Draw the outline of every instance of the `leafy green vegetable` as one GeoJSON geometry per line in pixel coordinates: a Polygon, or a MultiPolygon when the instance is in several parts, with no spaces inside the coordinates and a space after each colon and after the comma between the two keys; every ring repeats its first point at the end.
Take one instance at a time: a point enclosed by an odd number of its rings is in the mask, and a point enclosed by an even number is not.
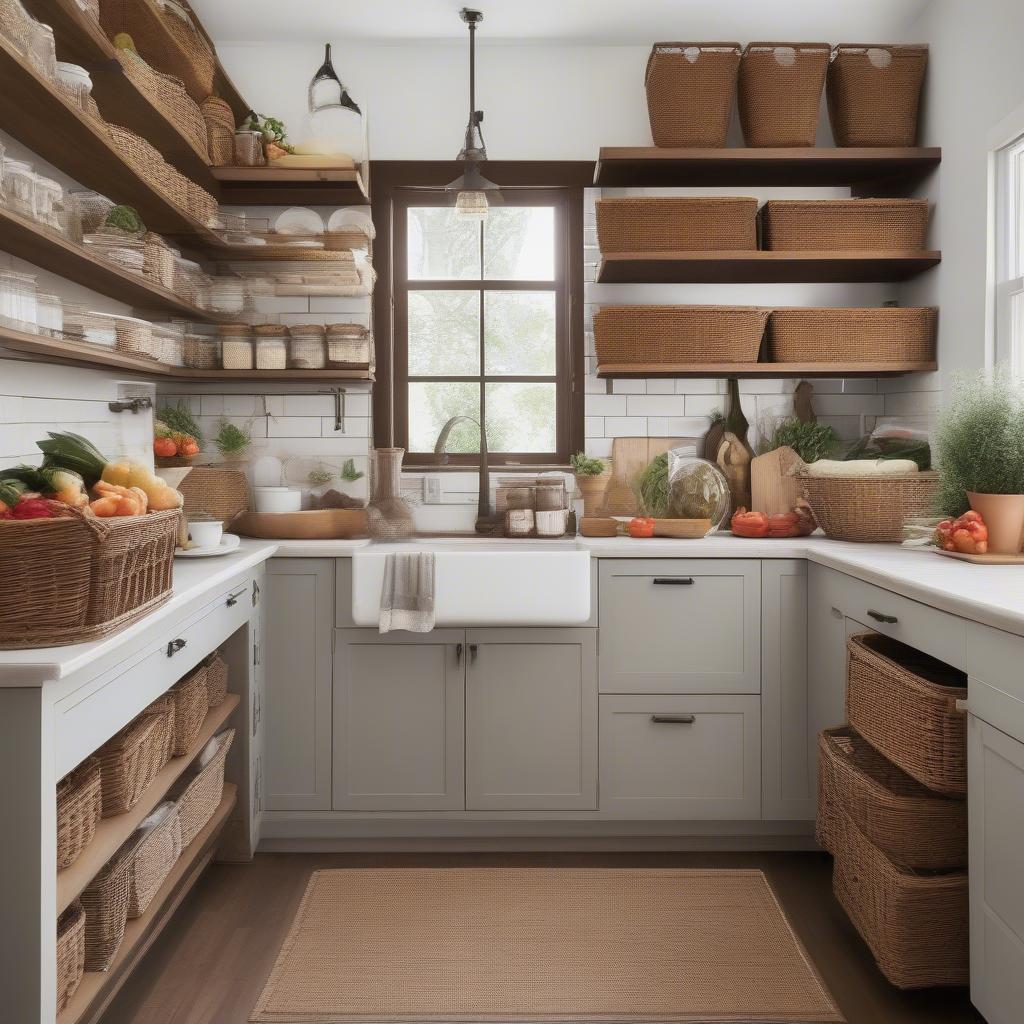
{"type": "Polygon", "coordinates": [[[243,125],[243,129],[261,133],[265,142],[274,143],[289,152],[293,152],[293,148],[287,141],[287,131],[283,122],[277,118],[252,111],[243,125]]]}
{"type": "Polygon", "coordinates": [[[48,479],[39,468],[26,465],[22,465],[0,470],[0,481],[6,482],[13,481],[24,485],[24,489],[41,492],[48,490],[48,479]]]}
{"type": "Polygon", "coordinates": [[[133,207],[126,205],[118,205],[113,208],[106,217],[105,226],[119,229],[132,234],[139,234],[145,232],[146,228],[139,214],[133,207]]]}
{"type": "Polygon", "coordinates": [[[236,456],[244,452],[252,443],[251,431],[247,428],[242,429],[225,418],[221,418],[217,434],[214,440],[218,451],[224,456],[236,456]]]}
{"type": "Polygon", "coordinates": [[[44,471],[48,468],[68,469],[80,475],[86,487],[90,487],[99,480],[108,461],[96,448],[92,443],[82,436],[69,432],[49,432],[49,440],[38,441],[37,445],[44,454],[42,467],[44,471]]]}
{"type": "Polygon", "coordinates": [[[157,419],[167,426],[171,431],[186,434],[193,438],[202,450],[205,446],[205,437],[198,423],[189,408],[186,400],[181,400],[175,405],[168,405],[161,408],[157,413],[157,419]]]}
{"type": "Polygon", "coordinates": [[[0,480],[0,503],[9,507],[11,507],[16,504],[21,495],[28,490],[26,484],[19,480],[14,478],[5,478],[0,480]]]}
{"type": "Polygon", "coordinates": [[[770,439],[766,440],[758,449],[761,455],[784,446],[791,447],[804,462],[809,463],[830,457],[840,445],[840,437],[832,426],[817,422],[804,422],[794,417],[781,420],[776,426],[770,439]]]}
{"type": "Polygon", "coordinates": [[[661,454],[653,459],[640,475],[638,486],[638,503],[641,514],[657,518],[665,518],[668,513],[669,501],[668,478],[668,454],[661,454]]]}
{"type": "Polygon", "coordinates": [[[577,476],[597,476],[604,472],[605,468],[605,464],[602,459],[594,457],[589,457],[582,451],[571,456],[571,465],[574,472],[577,476]]]}

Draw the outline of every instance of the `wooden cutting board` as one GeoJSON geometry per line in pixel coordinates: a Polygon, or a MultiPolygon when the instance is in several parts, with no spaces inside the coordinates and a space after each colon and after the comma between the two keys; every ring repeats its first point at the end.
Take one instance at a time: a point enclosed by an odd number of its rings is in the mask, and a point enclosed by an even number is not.
{"type": "Polygon", "coordinates": [[[633,516],[638,512],[635,490],[640,474],[654,458],[673,448],[692,444],[699,451],[699,439],[678,437],[620,437],[613,440],[611,477],[605,495],[603,514],[609,516],[633,516]]]}

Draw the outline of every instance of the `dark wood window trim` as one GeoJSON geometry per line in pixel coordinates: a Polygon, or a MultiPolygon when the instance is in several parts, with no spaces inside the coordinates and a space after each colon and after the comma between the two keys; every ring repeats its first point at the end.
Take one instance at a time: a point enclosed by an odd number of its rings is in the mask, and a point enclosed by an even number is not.
{"type": "MultiPolygon", "coordinates": [[[[373,219],[377,229],[373,258],[378,278],[373,300],[377,375],[373,404],[375,445],[392,446],[404,439],[407,417],[405,379],[406,354],[404,350],[405,327],[395,303],[396,265],[400,259],[395,249],[397,217],[405,214],[411,189],[438,188],[461,173],[456,162],[410,161],[375,161],[371,165],[373,219]]],[[[485,170],[510,191],[541,190],[561,198],[564,274],[566,322],[562,334],[559,375],[565,393],[558,410],[559,461],[552,463],[548,457],[491,453],[491,465],[516,464],[535,469],[565,465],[569,454],[582,448],[584,435],[583,414],[584,360],[583,339],[583,188],[592,183],[593,164],[588,162],[490,162],[485,170]]],[[[450,456],[448,469],[464,471],[478,462],[476,456],[450,456]]],[[[407,465],[438,468],[431,456],[407,457],[407,465]]],[[[451,282],[457,287],[470,285],[451,282]]]]}

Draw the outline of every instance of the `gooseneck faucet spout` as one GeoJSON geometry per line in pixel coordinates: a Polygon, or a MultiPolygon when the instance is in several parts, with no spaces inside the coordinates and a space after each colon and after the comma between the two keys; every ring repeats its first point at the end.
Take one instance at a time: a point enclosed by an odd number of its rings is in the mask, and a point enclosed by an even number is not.
{"type": "Polygon", "coordinates": [[[441,429],[434,447],[434,454],[438,456],[441,464],[447,464],[447,454],[445,450],[449,436],[454,427],[463,423],[469,423],[478,427],[480,432],[480,454],[478,511],[475,528],[478,533],[489,534],[495,531],[495,520],[490,505],[490,495],[487,440],[485,428],[478,420],[466,415],[457,415],[450,418],[441,429]]]}

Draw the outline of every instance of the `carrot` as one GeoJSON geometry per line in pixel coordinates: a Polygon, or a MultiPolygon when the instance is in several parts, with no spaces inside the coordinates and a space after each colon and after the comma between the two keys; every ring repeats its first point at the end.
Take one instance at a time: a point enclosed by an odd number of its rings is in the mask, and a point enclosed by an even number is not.
{"type": "Polygon", "coordinates": [[[117,516],[118,512],[118,499],[115,497],[101,497],[91,502],[89,507],[96,516],[104,518],[117,516]]]}

